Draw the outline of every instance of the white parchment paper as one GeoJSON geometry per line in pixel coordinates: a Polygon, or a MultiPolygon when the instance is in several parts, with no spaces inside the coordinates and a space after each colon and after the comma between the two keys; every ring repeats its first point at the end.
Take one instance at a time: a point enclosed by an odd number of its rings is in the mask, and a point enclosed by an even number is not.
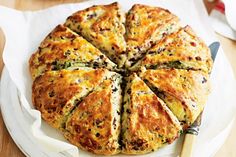
{"type": "MultiPolygon", "coordinates": [[[[59,132],[48,126],[45,122],[41,121],[40,112],[34,110],[31,101],[31,88],[32,82],[28,68],[28,61],[32,53],[36,51],[40,43],[45,37],[56,25],[64,23],[67,17],[74,12],[78,10],[83,9],[95,4],[107,4],[114,1],[108,0],[99,1],[98,0],[81,3],[62,5],[43,10],[31,12],[32,11],[23,12],[0,6],[0,26],[4,32],[6,40],[3,56],[4,62],[12,80],[18,88],[21,102],[24,108],[22,111],[26,115],[26,120],[31,126],[28,133],[33,135],[35,141],[39,142],[46,153],[50,151],[67,156],[77,157],[78,156],[95,156],[91,154],[78,149],[74,146],[70,144],[63,138],[59,132]]],[[[221,145],[229,132],[236,109],[235,79],[231,68],[221,48],[217,56],[211,76],[212,86],[212,92],[209,97],[209,100],[206,106],[201,127],[201,131],[197,139],[194,156],[199,157],[212,156],[221,145]]],[[[209,27],[207,14],[201,1],[199,0],[138,0],[134,1],[118,0],[124,11],[130,9],[133,4],[138,3],[167,8],[181,19],[183,26],[187,24],[191,26],[197,33],[208,45],[216,40],[211,28],[209,27]]],[[[183,136],[176,141],[176,142],[157,151],[143,156],[177,156],[182,146],[182,142],[183,136]]],[[[120,157],[125,155],[116,155],[120,157]]]]}

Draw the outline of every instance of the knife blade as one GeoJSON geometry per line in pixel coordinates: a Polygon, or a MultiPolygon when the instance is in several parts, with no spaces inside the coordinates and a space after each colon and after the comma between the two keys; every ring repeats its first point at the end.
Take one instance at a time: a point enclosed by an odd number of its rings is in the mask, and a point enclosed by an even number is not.
{"type": "Polygon", "coordinates": [[[213,62],[214,62],[218,51],[220,46],[220,43],[218,42],[213,42],[213,43],[209,45],[209,50],[210,48],[211,55],[213,62]]]}

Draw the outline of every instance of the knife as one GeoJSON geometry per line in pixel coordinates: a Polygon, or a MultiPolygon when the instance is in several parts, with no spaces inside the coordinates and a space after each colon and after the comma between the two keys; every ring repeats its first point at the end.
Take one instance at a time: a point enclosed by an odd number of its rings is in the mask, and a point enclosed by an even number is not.
{"type": "MultiPolygon", "coordinates": [[[[199,132],[199,128],[201,124],[202,114],[202,112],[201,112],[195,121],[186,131],[183,144],[182,150],[180,156],[181,157],[192,157],[193,150],[196,136],[197,136],[199,132]]],[[[213,42],[209,47],[211,54],[211,56],[214,63],[219,47],[220,47],[220,43],[218,42],[213,42]]]]}

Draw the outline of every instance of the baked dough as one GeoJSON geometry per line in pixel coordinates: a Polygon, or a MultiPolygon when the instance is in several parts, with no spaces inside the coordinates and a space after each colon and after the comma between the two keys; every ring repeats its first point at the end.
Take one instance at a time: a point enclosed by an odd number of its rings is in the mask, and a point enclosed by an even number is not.
{"type": "Polygon", "coordinates": [[[43,41],[37,51],[37,52],[32,55],[29,62],[30,66],[30,70],[33,78],[35,78],[40,75],[47,71],[53,70],[57,70],[69,68],[86,67],[92,67],[96,68],[101,67],[109,69],[116,69],[116,65],[111,61],[102,53],[96,48],[82,37],[77,34],[66,27],[62,25],[58,25],[43,41]]]}
{"type": "Polygon", "coordinates": [[[112,155],[120,153],[127,154],[143,154],[151,152],[173,142],[185,129],[191,125],[202,111],[206,103],[210,88],[209,74],[212,68],[212,61],[210,51],[204,42],[194,32],[189,26],[181,28],[179,18],[166,9],[138,4],[134,4],[125,17],[117,2],[111,4],[94,6],[78,11],[67,18],[63,25],[59,25],[43,40],[38,49],[31,57],[29,61],[30,72],[33,79],[32,94],[32,102],[36,109],[40,111],[43,119],[51,126],[61,131],[67,140],[81,149],[100,155],[112,155]]]}
{"type": "Polygon", "coordinates": [[[146,56],[132,67],[129,69],[133,70],[137,70],[142,67],[151,68],[149,69],[168,68],[187,69],[196,70],[200,70],[204,71],[208,73],[210,72],[212,67],[212,63],[211,54],[209,49],[205,43],[196,35],[190,26],[186,26],[178,31],[167,36],[158,42],[148,51],[146,56]]]}
{"type": "Polygon", "coordinates": [[[163,101],[155,95],[145,83],[135,74],[133,74],[128,78],[124,98],[124,111],[122,117],[122,153],[129,154],[142,154],[150,152],[171,143],[179,136],[182,129],[177,119],[171,112],[167,107],[163,101]]]}
{"type": "Polygon", "coordinates": [[[89,41],[97,47],[103,52],[111,59],[112,59],[121,67],[124,63],[125,59],[126,59],[124,54],[126,50],[126,43],[124,38],[125,30],[124,23],[125,21],[124,14],[121,12],[119,4],[117,2],[107,5],[96,5],[91,7],[84,10],[79,11],[70,16],[66,21],[65,25],[70,28],[74,31],[82,35],[89,41]]]}
{"type": "Polygon", "coordinates": [[[126,67],[128,67],[134,64],[136,60],[140,58],[144,53],[145,55],[146,51],[158,41],[167,35],[173,32],[178,30],[180,27],[179,22],[179,18],[170,12],[169,10],[158,7],[152,7],[140,4],[136,4],[128,11],[126,19],[126,35],[125,35],[127,43],[127,53],[128,57],[126,63],[126,67]]]}
{"type": "Polygon", "coordinates": [[[160,98],[164,100],[164,101],[170,109],[178,119],[182,123],[185,128],[192,124],[200,113],[201,113],[206,103],[207,98],[210,91],[210,83],[208,74],[201,71],[186,70],[180,69],[159,69],[155,70],[148,70],[144,71],[140,74],[141,78],[145,81],[160,98]]]}
{"type": "Polygon", "coordinates": [[[109,71],[105,69],[80,69],[78,70],[69,70],[49,71],[38,77],[36,79],[33,83],[32,90],[32,100],[34,105],[36,109],[40,111],[44,120],[48,123],[55,128],[62,130],[64,129],[65,122],[67,118],[70,113],[78,104],[82,99],[84,97],[87,95],[106,78],[111,75],[109,71]]]}
{"type": "Polygon", "coordinates": [[[120,147],[118,143],[118,139],[120,132],[120,123],[121,101],[122,99],[121,94],[121,90],[120,86],[121,82],[121,76],[115,73],[110,79],[106,80],[92,92],[86,97],[84,99],[73,112],[68,119],[66,123],[66,127],[65,136],[70,142],[76,145],[85,150],[99,154],[103,154],[107,155],[116,154],[120,152],[120,147]]]}

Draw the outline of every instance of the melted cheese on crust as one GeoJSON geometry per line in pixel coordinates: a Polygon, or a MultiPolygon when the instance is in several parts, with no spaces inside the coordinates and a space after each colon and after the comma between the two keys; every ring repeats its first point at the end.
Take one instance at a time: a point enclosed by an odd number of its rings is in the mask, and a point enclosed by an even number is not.
{"type": "Polygon", "coordinates": [[[120,115],[116,113],[120,113],[121,97],[120,80],[120,76],[116,76],[112,78],[114,79],[106,80],[83,100],[69,117],[66,123],[66,128],[65,137],[72,143],[81,148],[92,152],[98,154],[102,154],[109,155],[116,154],[120,152],[120,147],[118,143],[118,137],[120,133],[120,115]]]}
{"type": "Polygon", "coordinates": [[[199,38],[196,35],[193,31],[188,25],[177,32],[167,36],[164,38],[150,49],[145,57],[130,69],[136,70],[143,66],[147,68],[155,69],[160,68],[166,68],[164,67],[170,68],[187,69],[202,70],[208,73],[211,71],[213,62],[211,58],[211,54],[209,49],[205,43],[199,38]]]}
{"type": "Polygon", "coordinates": [[[141,57],[143,53],[146,53],[146,49],[147,50],[156,42],[168,34],[169,34],[179,29],[179,18],[174,15],[167,10],[162,8],[156,7],[152,7],[144,5],[139,4],[135,4],[129,11],[126,20],[126,35],[128,59],[126,63],[127,68],[128,67],[135,62],[134,61],[141,57]]]}
{"type": "Polygon", "coordinates": [[[84,37],[94,45],[107,54],[108,57],[117,63],[121,66],[125,62],[125,58],[124,54],[126,50],[126,44],[125,40],[123,36],[125,32],[124,21],[124,14],[120,10],[120,8],[117,2],[107,5],[101,5],[93,6],[84,10],[78,11],[68,18],[65,24],[67,26],[84,37]]]}
{"type": "Polygon", "coordinates": [[[108,76],[109,72],[104,69],[96,69],[98,70],[90,69],[85,70],[79,69],[81,70],[72,70],[74,71],[69,70],[51,71],[47,72],[43,75],[39,76],[33,83],[32,90],[32,98],[33,104],[36,109],[40,111],[44,120],[48,123],[55,128],[63,130],[64,124],[67,117],[71,111],[79,102],[84,97],[104,80],[108,76]]]}
{"type": "Polygon", "coordinates": [[[96,48],[91,44],[83,38],[62,25],[58,25],[44,40],[41,44],[36,53],[32,55],[29,62],[30,66],[30,70],[33,78],[35,78],[43,73],[47,71],[54,70],[58,70],[67,68],[72,67],[95,67],[93,68],[101,67],[105,67],[108,69],[113,69],[117,66],[112,62],[103,54],[96,48]]]}
{"type": "Polygon", "coordinates": [[[124,98],[124,112],[122,116],[122,152],[126,154],[142,154],[150,152],[155,150],[163,146],[168,143],[172,143],[179,135],[181,128],[180,124],[177,119],[170,111],[166,106],[164,102],[156,96],[142,80],[134,74],[128,78],[128,84],[124,98]]]}
{"type": "Polygon", "coordinates": [[[140,75],[143,80],[149,84],[156,93],[158,95],[166,102],[168,106],[178,119],[182,122],[186,124],[185,126],[191,125],[202,111],[206,103],[208,95],[210,91],[209,75],[201,71],[186,70],[174,69],[158,69],[156,70],[149,70],[143,71],[140,75]]]}

